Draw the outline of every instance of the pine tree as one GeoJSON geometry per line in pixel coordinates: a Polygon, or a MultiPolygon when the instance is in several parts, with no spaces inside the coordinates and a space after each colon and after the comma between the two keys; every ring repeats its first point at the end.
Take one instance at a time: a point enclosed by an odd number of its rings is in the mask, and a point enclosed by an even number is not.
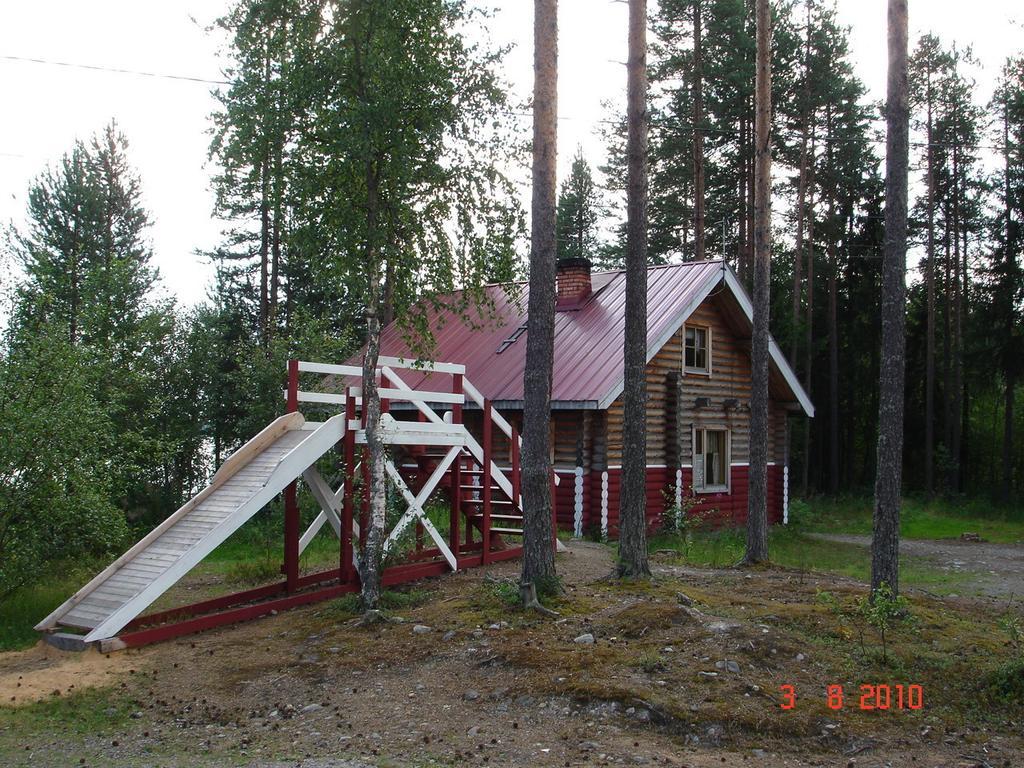
{"type": "Polygon", "coordinates": [[[885,247],[883,270],[882,341],[880,387],[878,451],[873,521],[872,566],[871,586],[873,595],[884,583],[897,595],[899,590],[899,526],[902,480],[903,415],[904,406],[907,216],[909,129],[907,1],[903,0],[888,0],[888,74],[886,112],[887,135],[886,172],[885,247]]]}
{"type": "MultiPolygon", "coordinates": [[[[558,0],[534,0],[534,76],[533,109],[532,206],[527,345],[524,378],[523,446],[522,453],[522,489],[524,520],[523,560],[520,583],[531,586],[535,593],[551,587],[556,575],[552,542],[554,534],[549,443],[550,406],[553,359],[557,235],[556,182],[557,134],[558,0]]],[[[528,590],[523,601],[530,600],[528,590]]]]}
{"type": "Polygon", "coordinates": [[[646,0],[629,0],[627,83],[627,215],[625,325],[623,349],[624,366],[623,401],[623,439],[619,521],[618,576],[630,578],[648,577],[650,573],[647,550],[646,479],[646,441],[647,283],[647,213],[648,191],[647,155],[647,5],[646,0]]]}
{"type": "Polygon", "coordinates": [[[598,189],[595,185],[590,167],[579,147],[571,167],[569,177],[563,182],[558,200],[557,217],[558,258],[584,258],[593,261],[599,250],[598,233],[597,228],[601,203],[598,189]]]}
{"type": "Polygon", "coordinates": [[[768,414],[769,406],[768,376],[769,372],[769,344],[771,216],[771,146],[769,140],[771,105],[771,22],[768,0],[758,0],[756,6],[757,48],[755,133],[755,184],[753,298],[753,327],[751,343],[751,370],[750,469],[747,520],[747,534],[744,561],[748,565],[768,560],[767,511],[768,414]]]}

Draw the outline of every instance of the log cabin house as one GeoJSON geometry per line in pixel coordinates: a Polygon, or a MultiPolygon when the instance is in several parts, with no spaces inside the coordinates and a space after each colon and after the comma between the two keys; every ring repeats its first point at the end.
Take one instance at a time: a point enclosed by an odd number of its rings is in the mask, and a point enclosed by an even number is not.
{"type": "MultiPolygon", "coordinates": [[[[744,525],[746,517],[751,376],[750,351],[752,303],[732,269],[723,261],[713,260],[648,268],[647,512],[651,526],[657,526],[666,511],[684,505],[720,524],[744,525]]],[[[558,264],[552,395],[551,448],[552,463],[561,480],[554,493],[559,527],[583,534],[617,535],[622,445],[625,272],[592,272],[589,261],[571,258],[558,264]]],[[[444,309],[429,312],[437,359],[466,365],[466,377],[517,427],[522,428],[527,286],[523,284],[515,297],[500,284],[486,287],[494,310],[475,314],[470,322],[444,309]]],[[[787,418],[797,415],[813,417],[815,408],[774,340],[770,342],[769,520],[774,524],[785,520],[788,505],[787,418]]],[[[413,357],[394,323],[383,330],[380,354],[395,357],[413,357]]],[[[415,389],[432,390],[430,373],[410,373],[405,381],[415,389]]],[[[471,432],[480,432],[482,412],[468,410],[462,415],[471,432]]],[[[495,435],[495,456],[512,455],[509,440],[495,435]]]]}

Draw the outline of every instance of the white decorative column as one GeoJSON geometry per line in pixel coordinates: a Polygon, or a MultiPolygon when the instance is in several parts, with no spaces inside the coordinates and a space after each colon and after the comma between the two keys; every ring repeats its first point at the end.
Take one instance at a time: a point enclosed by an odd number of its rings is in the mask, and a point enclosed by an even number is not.
{"type": "Polygon", "coordinates": [[[789,468],[787,463],[783,469],[783,496],[782,500],[783,508],[783,523],[784,525],[788,524],[788,513],[789,491],[789,468]]]}
{"type": "Polygon", "coordinates": [[[583,483],[584,471],[582,466],[576,466],[574,474],[574,538],[581,538],[583,534],[583,483]]]}
{"type": "Polygon", "coordinates": [[[603,471],[601,477],[601,536],[603,540],[607,540],[608,536],[608,499],[609,495],[608,484],[608,471],[603,471]]]}

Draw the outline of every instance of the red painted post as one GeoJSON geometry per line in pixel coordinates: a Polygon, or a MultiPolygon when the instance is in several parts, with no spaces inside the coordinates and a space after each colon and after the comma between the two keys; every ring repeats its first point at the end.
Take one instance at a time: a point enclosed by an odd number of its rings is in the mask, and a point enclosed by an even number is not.
{"type": "MultiPolygon", "coordinates": [[[[297,482],[292,482],[286,488],[284,494],[284,565],[283,570],[286,576],[287,589],[289,593],[295,591],[298,587],[299,565],[299,511],[297,501],[297,482]]],[[[299,360],[289,359],[287,368],[288,374],[286,410],[290,413],[298,411],[298,390],[299,360]]]]}
{"type": "Polygon", "coordinates": [[[482,509],[482,564],[488,564],[490,551],[491,507],[491,492],[492,430],[493,425],[491,400],[484,398],[482,448],[483,452],[482,509]]]}
{"type": "MultiPolygon", "coordinates": [[[[453,374],[453,394],[464,396],[463,381],[463,374],[453,374]]],[[[461,403],[455,403],[452,408],[452,422],[456,424],[461,424],[463,420],[462,415],[462,411],[463,407],[461,403]]]]}
{"type": "MultiPolygon", "coordinates": [[[[457,561],[460,551],[460,519],[462,508],[462,454],[461,451],[450,469],[451,485],[451,506],[449,540],[449,545],[457,561]]],[[[452,374],[452,388],[453,394],[464,395],[462,374],[452,374]]],[[[455,403],[452,408],[452,423],[457,424],[463,424],[462,403],[455,403]]],[[[467,535],[471,527],[467,519],[467,535]]]]}
{"type": "Polygon", "coordinates": [[[353,499],[355,448],[355,431],[349,428],[349,423],[355,419],[355,401],[348,388],[346,388],[346,408],[345,412],[346,428],[343,444],[345,469],[344,484],[344,493],[341,525],[340,566],[342,582],[347,583],[352,580],[353,572],[353,499]]]}
{"type": "MultiPolygon", "coordinates": [[[[390,398],[381,398],[381,413],[388,413],[390,406],[390,398]]],[[[390,383],[386,375],[382,372],[380,376],[380,388],[390,388],[390,383]]]]}
{"type": "MultiPolygon", "coordinates": [[[[449,546],[457,560],[460,550],[460,543],[459,534],[462,503],[462,458],[461,453],[452,465],[450,476],[451,480],[450,487],[450,496],[451,504],[450,515],[449,546]]],[[[470,526],[467,521],[467,528],[470,526]]]]}
{"type": "Polygon", "coordinates": [[[297,412],[298,406],[299,361],[295,359],[289,359],[287,365],[287,391],[286,410],[288,413],[297,412]]]}

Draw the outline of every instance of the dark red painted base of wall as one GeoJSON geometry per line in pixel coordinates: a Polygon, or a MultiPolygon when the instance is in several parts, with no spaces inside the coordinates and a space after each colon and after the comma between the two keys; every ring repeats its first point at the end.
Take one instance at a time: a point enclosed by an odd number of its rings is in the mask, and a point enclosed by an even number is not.
{"type": "MultiPolygon", "coordinates": [[[[748,497],[748,467],[734,465],[731,469],[731,489],[729,493],[698,494],[698,505],[691,509],[691,514],[706,513],[708,523],[713,526],[742,526],[746,524],[748,497]]],[[[656,467],[647,469],[646,495],[649,528],[655,530],[661,526],[664,513],[674,502],[674,471],[656,467]]],[[[599,533],[601,525],[602,477],[601,471],[593,471],[583,477],[583,534],[599,533]]],[[[558,473],[562,481],[555,491],[559,528],[572,530],[574,525],[574,476],[569,473],[558,473]]],[[[781,523],[783,514],[783,466],[768,466],[768,516],[770,524],[781,523]]],[[[621,469],[610,469],[608,473],[608,513],[609,535],[614,539],[617,535],[620,491],[621,469]]],[[[692,487],[692,470],[685,467],[682,471],[684,492],[692,487]]]]}

